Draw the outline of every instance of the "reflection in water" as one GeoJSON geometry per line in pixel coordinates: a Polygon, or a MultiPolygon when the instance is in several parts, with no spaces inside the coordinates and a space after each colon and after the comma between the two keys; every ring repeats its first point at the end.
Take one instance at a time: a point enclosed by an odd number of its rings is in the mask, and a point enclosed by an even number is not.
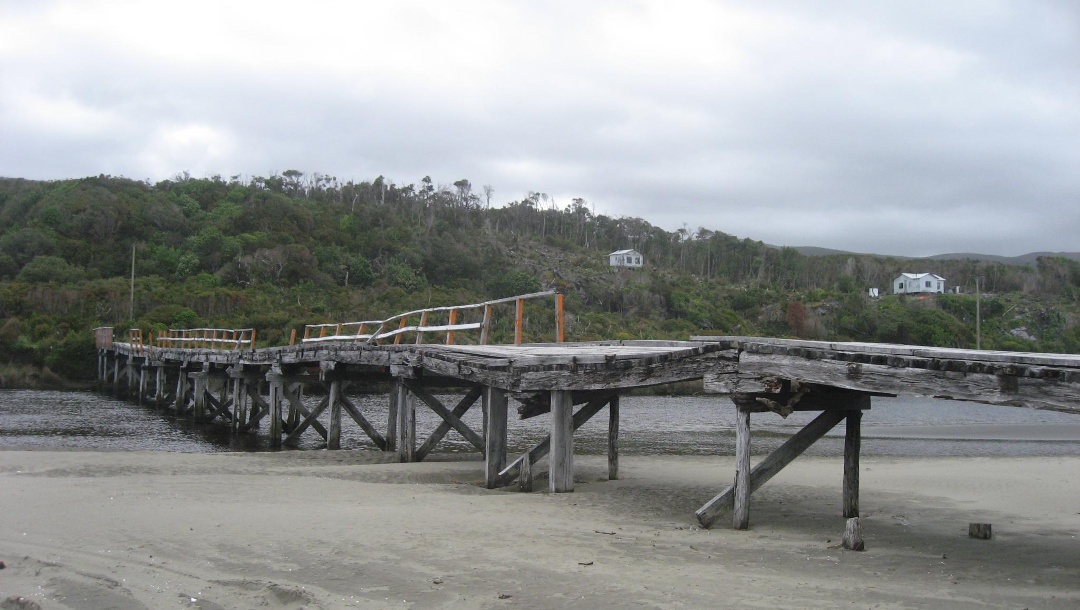
{"type": "MultiPolygon", "coordinates": [[[[84,392],[0,391],[0,449],[35,449],[152,450],[186,452],[251,451],[268,448],[265,423],[259,433],[234,435],[222,424],[197,424],[159,411],[84,392]]],[[[948,401],[874,398],[873,408],[864,415],[863,455],[894,456],[961,456],[1080,455],[1080,417],[1054,412],[948,401]],[[988,429],[1003,431],[1023,426],[1029,439],[1034,424],[1053,426],[1058,440],[1007,440],[1010,434],[986,435],[988,429]],[[937,438],[933,430],[950,426],[950,438],[937,438]],[[967,426],[978,432],[968,437],[954,433],[967,426]]],[[[620,448],[625,455],[685,454],[698,455],[734,454],[734,407],[727,398],[711,396],[688,397],[624,397],[621,402],[620,448]]],[[[754,453],[771,451],[810,420],[815,413],[794,413],[787,420],[768,413],[752,417],[754,453]]],[[[509,427],[510,452],[521,453],[545,437],[549,423],[547,415],[522,421],[514,418],[516,403],[512,403],[509,427]]],[[[575,450],[586,455],[606,452],[607,417],[605,409],[575,433],[575,450]]],[[[351,396],[352,403],[381,431],[386,428],[388,398],[384,395],[351,396]]],[[[343,415],[342,449],[375,450],[375,446],[347,415],[343,415]]],[[[842,425],[807,451],[811,455],[842,455],[843,448],[842,425]]],[[[420,442],[442,421],[421,403],[417,408],[417,429],[420,442]]],[[[477,453],[456,431],[449,432],[437,451],[477,453]]],[[[298,449],[317,449],[325,446],[321,437],[311,429],[305,432],[298,449]]],[[[474,431],[483,428],[479,400],[463,419],[474,431]]],[[[458,396],[439,396],[444,404],[455,405],[458,396]]],[[[310,409],[318,403],[320,397],[305,397],[310,409]]],[[[327,426],[328,412],[319,418],[327,426]]]]}

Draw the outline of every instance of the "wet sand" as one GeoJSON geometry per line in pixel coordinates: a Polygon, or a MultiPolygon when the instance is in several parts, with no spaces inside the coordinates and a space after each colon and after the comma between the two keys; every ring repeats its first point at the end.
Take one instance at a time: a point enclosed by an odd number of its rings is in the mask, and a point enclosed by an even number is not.
{"type": "Polygon", "coordinates": [[[692,513],[732,478],[732,457],[623,456],[623,479],[607,482],[604,458],[578,456],[576,492],[559,495],[483,489],[481,463],[474,458],[440,456],[421,464],[392,464],[380,453],[359,451],[204,454],[152,452],[0,451],[0,607],[17,607],[19,596],[44,608],[698,608],[939,608],[1076,608],[1080,602],[1080,457],[862,459],[862,517],[866,552],[836,549],[845,524],[839,512],[842,464],[835,458],[801,458],[753,496],[749,531],[733,531],[726,521],[709,531],[698,527],[692,513]],[[995,538],[986,541],[967,538],[968,522],[992,522],[995,538]]]}

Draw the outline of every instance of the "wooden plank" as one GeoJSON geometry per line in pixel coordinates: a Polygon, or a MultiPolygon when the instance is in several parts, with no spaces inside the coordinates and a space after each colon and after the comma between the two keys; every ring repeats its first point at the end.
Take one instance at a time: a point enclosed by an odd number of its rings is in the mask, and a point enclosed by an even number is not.
{"type": "MultiPolygon", "coordinates": [[[[831,410],[823,412],[806,426],[790,438],[749,472],[749,483],[746,487],[750,495],[830,430],[847,415],[844,411],[831,410]]],[[[733,485],[716,496],[695,512],[698,521],[705,528],[710,528],[721,515],[734,507],[734,498],[736,487],[733,485]]]]}
{"type": "MultiPolygon", "coordinates": [[[[424,443],[416,452],[416,461],[422,461],[430,453],[452,428],[452,425],[444,418],[424,443]]],[[[472,406],[481,395],[483,390],[479,387],[470,388],[451,412],[454,417],[460,419],[472,406]]],[[[483,446],[480,451],[484,451],[483,446]]]]}
{"type": "Polygon", "coordinates": [[[484,451],[484,439],[465,424],[449,410],[423,386],[412,380],[404,380],[405,385],[411,393],[422,401],[446,423],[459,433],[469,442],[480,451],[484,451]]]}
{"type": "Polygon", "coordinates": [[[570,392],[557,390],[551,393],[551,411],[550,440],[551,452],[549,459],[549,491],[555,493],[572,492],[574,488],[573,429],[573,413],[572,396],[570,392]]]}
{"type": "Polygon", "coordinates": [[[498,486],[499,478],[499,473],[505,466],[507,450],[507,430],[508,400],[506,394],[503,390],[489,386],[482,389],[483,403],[483,408],[487,416],[487,424],[484,436],[485,444],[484,448],[485,462],[485,485],[489,490],[498,486]]]}
{"type": "Polygon", "coordinates": [[[693,336],[689,340],[721,345],[725,347],[758,353],[791,354],[801,351],[825,353],[838,352],[868,356],[885,355],[906,356],[928,359],[958,360],[977,362],[991,362],[1080,368],[1080,355],[997,351],[922,346],[858,342],[831,342],[757,337],[725,337],[693,336]]]}
{"type": "Polygon", "coordinates": [[[1075,397],[1080,394],[1080,377],[1068,371],[1051,372],[1047,368],[1028,372],[1032,375],[1042,374],[1043,378],[1009,374],[1009,368],[977,367],[982,372],[908,367],[909,361],[904,361],[902,366],[879,364],[851,363],[833,360],[814,360],[746,353],[742,353],[738,367],[738,388],[740,392],[766,391],[773,379],[793,379],[862,392],[873,392],[900,395],[916,395],[1080,413],[1080,405],[1075,397]]]}

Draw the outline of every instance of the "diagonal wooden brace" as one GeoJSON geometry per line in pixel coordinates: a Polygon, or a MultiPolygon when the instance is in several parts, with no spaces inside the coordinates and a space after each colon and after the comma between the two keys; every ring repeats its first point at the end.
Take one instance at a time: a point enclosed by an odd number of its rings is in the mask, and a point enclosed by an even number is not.
{"type": "MultiPolygon", "coordinates": [[[[498,482],[500,487],[510,485],[519,475],[525,461],[528,460],[530,466],[546,456],[550,450],[550,433],[528,452],[520,456],[500,472],[498,482]]],[[[575,431],[595,415],[617,395],[613,394],[607,394],[593,399],[583,406],[573,415],[572,424],[572,430],[575,431]]]]}
{"type": "MultiPolygon", "coordinates": [[[[747,496],[757,490],[845,418],[848,412],[841,410],[831,410],[823,412],[779,447],[750,471],[747,496]]],[[[694,513],[702,527],[709,528],[725,513],[734,508],[737,485],[733,485],[716,496],[694,513]]]]}
{"type": "Polygon", "coordinates": [[[452,428],[456,430],[473,445],[483,453],[485,447],[483,438],[465,425],[460,419],[482,395],[482,387],[471,388],[452,411],[447,410],[441,403],[424,388],[411,380],[404,380],[406,387],[432,409],[443,420],[416,452],[415,461],[421,461],[427,456],[452,428]]]}

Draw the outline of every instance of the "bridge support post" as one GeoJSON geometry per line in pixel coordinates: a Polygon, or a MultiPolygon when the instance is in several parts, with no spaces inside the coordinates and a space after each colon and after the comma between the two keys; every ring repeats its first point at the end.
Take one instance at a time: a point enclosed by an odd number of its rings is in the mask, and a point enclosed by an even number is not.
{"type": "Polygon", "coordinates": [[[208,382],[210,363],[204,363],[201,371],[190,373],[189,376],[193,382],[194,404],[194,416],[196,420],[201,420],[205,419],[206,411],[206,394],[208,387],[208,382]]]}
{"type": "Polygon", "coordinates": [[[394,377],[390,382],[390,402],[387,406],[387,451],[397,451],[397,392],[400,391],[396,388],[401,384],[401,379],[394,377]]]}
{"type": "Polygon", "coordinates": [[[141,406],[142,405],[147,394],[148,380],[147,370],[150,366],[148,361],[144,360],[139,366],[138,385],[138,391],[137,404],[141,406]]]}
{"type": "Polygon", "coordinates": [[[508,402],[505,390],[488,386],[483,388],[482,401],[487,425],[484,431],[485,447],[485,485],[489,490],[498,486],[499,474],[505,466],[507,447],[507,418],[508,402]]]}
{"type": "Polygon", "coordinates": [[[178,370],[176,391],[174,399],[174,408],[176,416],[182,415],[186,408],[188,380],[186,373],[188,365],[188,361],[182,361],[178,370]]]}
{"type": "Polygon", "coordinates": [[[616,394],[609,399],[608,406],[609,414],[608,437],[608,480],[618,480],[619,476],[619,450],[618,445],[620,410],[620,397],[616,394]]]}
{"type": "Polygon", "coordinates": [[[279,368],[275,366],[267,373],[266,378],[269,385],[269,423],[270,445],[272,449],[280,449],[282,442],[282,407],[284,384],[284,378],[279,368]]]}
{"type": "Polygon", "coordinates": [[[341,381],[335,377],[331,382],[328,399],[329,403],[330,417],[327,442],[327,450],[340,450],[340,445],[342,406],[340,398],[341,388],[341,381]]]}
{"type": "Polygon", "coordinates": [[[155,394],[154,403],[156,408],[160,409],[164,407],[166,392],[167,376],[165,367],[161,362],[157,362],[154,367],[155,371],[155,382],[154,380],[155,394]]]}
{"type": "Polygon", "coordinates": [[[750,480],[750,453],[751,447],[750,410],[738,405],[736,417],[736,444],[734,490],[734,505],[733,526],[737,529],[747,529],[749,520],[750,480]]]}
{"type": "Polygon", "coordinates": [[[554,493],[570,492],[574,491],[573,430],[573,401],[572,392],[560,390],[551,391],[551,419],[549,469],[549,490],[554,493]]]}
{"type": "Polygon", "coordinates": [[[127,378],[127,398],[130,400],[132,396],[138,389],[138,380],[136,379],[134,358],[129,356],[126,363],[125,370],[125,374],[127,378]]]}
{"type": "Polygon", "coordinates": [[[861,427],[862,411],[848,411],[846,418],[846,426],[844,460],[843,491],[843,514],[845,518],[859,517],[859,462],[861,447],[861,427]]]}
{"type": "Polygon", "coordinates": [[[392,394],[392,400],[395,404],[395,411],[397,415],[397,427],[396,434],[397,454],[400,462],[415,462],[416,435],[415,402],[401,378],[395,378],[391,388],[392,394]]]}

